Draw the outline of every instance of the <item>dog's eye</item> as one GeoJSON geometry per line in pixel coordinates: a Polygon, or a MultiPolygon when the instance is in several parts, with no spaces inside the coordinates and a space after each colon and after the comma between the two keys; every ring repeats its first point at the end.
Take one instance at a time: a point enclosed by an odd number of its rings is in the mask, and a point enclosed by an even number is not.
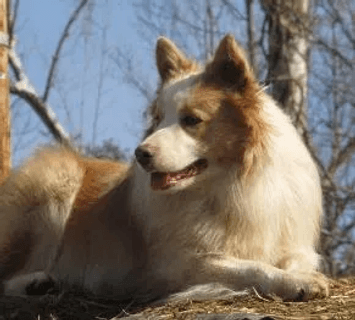
{"type": "Polygon", "coordinates": [[[180,121],[182,125],[191,127],[196,125],[200,123],[202,120],[196,117],[192,116],[190,116],[186,115],[181,118],[180,121]]]}

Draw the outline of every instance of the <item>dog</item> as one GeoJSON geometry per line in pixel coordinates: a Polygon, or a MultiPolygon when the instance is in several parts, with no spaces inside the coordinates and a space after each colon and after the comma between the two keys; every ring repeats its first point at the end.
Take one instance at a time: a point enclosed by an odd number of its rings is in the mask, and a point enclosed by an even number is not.
{"type": "Polygon", "coordinates": [[[131,164],[90,159],[61,147],[41,149],[2,184],[0,191],[0,275],[4,293],[18,295],[26,293],[30,284],[48,276],[65,286],[80,288],[102,295],[112,295],[120,299],[153,300],[165,297],[181,299],[219,298],[225,293],[236,293],[253,288],[260,294],[277,296],[285,300],[297,301],[326,296],[328,292],[328,279],[318,271],[320,258],[316,251],[322,214],[322,198],[319,175],[315,163],[288,117],[258,83],[253,74],[244,52],[232,35],[226,35],[221,41],[212,59],[203,66],[188,57],[170,40],[164,37],[158,39],[156,49],[157,67],[161,81],[155,100],[149,108],[150,124],[131,164]]]}

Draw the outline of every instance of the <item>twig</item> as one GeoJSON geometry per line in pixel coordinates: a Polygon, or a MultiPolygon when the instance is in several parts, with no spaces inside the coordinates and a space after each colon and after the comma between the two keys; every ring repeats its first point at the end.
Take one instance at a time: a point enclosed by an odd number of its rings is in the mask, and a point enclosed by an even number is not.
{"type": "Polygon", "coordinates": [[[351,158],[355,151],[355,138],[351,137],[346,145],[333,159],[330,164],[327,171],[328,171],[331,176],[333,176],[338,168],[351,158]]]}
{"type": "Polygon", "coordinates": [[[354,68],[353,64],[349,59],[339,52],[340,51],[330,46],[324,41],[320,39],[317,39],[313,41],[316,44],[322,46],[327,50],[342,60],[343,63],[347,65],[350,69],[352,69],[354,68]]]}
{"type": "Polygon", "coordinates": [[[90,0],[82,0],[79,4],[77,8],[72,14],[67,23],[65,27],[58,43],[56,50],[52,59],[51,67],[50,67],[46,83],[46,87],[42,99],[44,103],[47,101],[49,94],[51,88],[53,84],[53,79],[60,55],[60,53],[64,44],[65,40],[69,37],[69,32],[72,25],[76,20],[81,11],[88,2],[90,0]]]}
{"type": "Polygon", "coordinates": [[[93,301],[83,299],[79,298],[76,298],[75,300],[81,303],[94,306],[97,307],[105,309],[111,309],[115,308],[115,306],[109,305],[107,305],[93,301]]]}
{"type": "Polygon", "coordinates": [[[106,37],[107,29],[105,26],[102,31],[102,42],[101,49],[100,64],[99,69],[100,69],[98,81],[98,91],[96,100],[95,111],[93,126],[92,145],[95,146],[96,144],[97,128],[98,124],[100,107],[101,103],[102,95],[102,90],[104,82],[104,63],[106,52],[106,37]]]}
{"type": "Polygon", "coordinates": [[[346,296],[347,296],[355,293],[355,289],[348,291],[343,295],[346,296]]]}
{"type": "Polygon", "coordinates": [[[252,287],[253,290],[255,294],[260,300],[268,302],[272,301],[272,300],[264,298],[261,296],[260,295],[257,291],[255,287],[252,287]]]}
{"type": "Polygon", "coordinates": [[[121,311],[118,315],[111,319],[109,320],[114,320],[123,316],[128,316],[131,314],[125,310],[129,310],[129,309],[135,302],[134,298],[124,309],[123,307],[121,311]]]}
{"type": "Polygon", "coordinates": [[[247,17],[242,14],[237,8],[237,7],[230,2],[231,1],[223,0],[222,3],[230,9],[230,12],[234,14],[234,15],[237,19],[242,21],[242,20],[246,21],[247,19],[247,17]]]}

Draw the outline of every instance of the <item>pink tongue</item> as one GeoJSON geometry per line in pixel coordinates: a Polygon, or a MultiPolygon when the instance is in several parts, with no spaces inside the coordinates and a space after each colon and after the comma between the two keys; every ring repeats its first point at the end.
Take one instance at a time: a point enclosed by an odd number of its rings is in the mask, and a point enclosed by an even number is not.
{"type": "Polygon", "coordinates": [[[151,174],[151,185],[152,189],[157,190],[163,190],[167,189],[171,186],[176,185],[177,181],[197,175],[199,172],[207,167],[207,160],[201,159],[192,164],[188,167],[178,172],[155,172],[151,174]]]}
{"type": "Polygon", "coordinates": [[[180,180],[178,176],[182,173],[163,173],[157,172],[152,174],[151,181],[151,185],[154,190],[163,190],[168,188],[172,185],[174,185],[176,180],[180,180]]]}

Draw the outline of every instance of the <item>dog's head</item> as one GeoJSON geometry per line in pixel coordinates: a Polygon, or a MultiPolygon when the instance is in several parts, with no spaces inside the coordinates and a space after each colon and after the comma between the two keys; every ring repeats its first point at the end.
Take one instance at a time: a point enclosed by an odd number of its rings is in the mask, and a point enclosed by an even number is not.
{"type": "Polygon", "coordinates": [[[263,151],[263,138],[266,128],[262,113],[262,101],[259,97],[263,94],[252,73],[243,51],[231,35],[227,35],[221,41],[213,59],[204,68],[187,58],[171,41],[163,37],[159,38],[156,49],[156,55],[157,65],[161,80],[161,85],[156,99],[150,109],[152,124],[148,130],[145,139],[136,150],[136,159],[151,177],[151,186],[153,190],[179,190],[203,183],[208,178],[213,178],[227,172],[232,165],[242,174],[247,174],[251,172],[259,153],[263,151]]]}

